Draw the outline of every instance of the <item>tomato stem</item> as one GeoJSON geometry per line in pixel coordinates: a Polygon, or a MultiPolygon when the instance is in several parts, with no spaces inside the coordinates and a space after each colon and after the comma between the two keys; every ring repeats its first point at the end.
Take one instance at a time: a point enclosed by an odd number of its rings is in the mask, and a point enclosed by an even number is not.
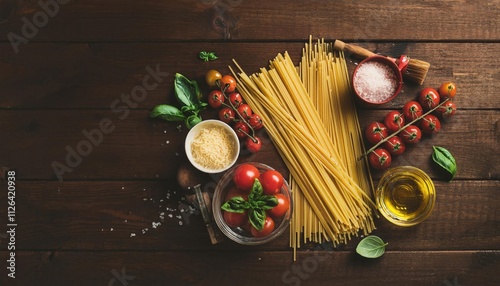
{"type": "Polygon", "coordinates": [[[225,99],[229,104],[223,103],[226,106],[230,107],[238,116],[243,123],[248,126],[248,127],[251,131],[252,135],[250,135],[243,131],[246,135],[250,137],[255,142],[257,141],[253,138],[255,135],[255,131],[254,129],[249,123],[241,114],[238,110],[233,104],[230,100],[228,96],[226,94],[226,89],[228,85],[226,85],[226,88],[222,89],[221,90],[225,99]]]}
{"type": "Polygon", "coordinates": [[[448,101],[451,99],[449,97],[432,109],[428,111],[419,117],[410,122],[392,134],[386,137],[372,147],[356,160],[360,160],[365,157],[372,152],[378,147],[390,139],[398,134],[409,126],[413,124],[424,117],[425,116],[435,111],[436,110],[448,101]]]}

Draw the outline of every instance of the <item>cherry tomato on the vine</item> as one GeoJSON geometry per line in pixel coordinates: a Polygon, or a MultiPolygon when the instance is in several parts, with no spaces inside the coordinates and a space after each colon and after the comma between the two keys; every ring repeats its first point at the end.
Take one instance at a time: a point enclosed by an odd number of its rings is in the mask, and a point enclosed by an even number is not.
{"type": "Polygon", "coordinates": [[[284,179],[283,177],[278,171],[274,170],[267,170],[261,174],[260,179],[263,189],[263,193],[267,195],[274,195],[279,193],[284,183],[284,179]]]}
{"type": "Polygon", "coordinates": [[[247,211],[242,212],[244,213],[240,213],[230,212],[224,211],[223,216],[224,220],[228,226],[235,228],[238,227],[242,226],[248,219],[248,215],[247,211]]]}
{"type": "Polygon", "coordinates": [[[421,135],[422,135],[421,131],[418,127],[414,125],[411,125],[406,128],[400,133],[402,137],[401,137],[404,143],[409,144],[414,144],[418,143],[421,139],[421,135]]]}
{"type": "Polygon", "coordinates": [[[235,169],[233,177],[233,180],[237,187],[242,190],[247,191],[251,189],[256,179],[260,178],[260,173],[258,169],[254,166],[250,164],[242,164],[235,169]]]}
{"type": "Polygon", "coordinates": [[[406,145],[405,144],[400,137],[396,136],[394,136],[390,138],[383,144],[383,148],[387,149],[390,154],[393,155],[400,155],[404,153],[406,149],[406,145]]]}
{"type": "Polygon", "coordinates": [[[226,123],[229,123],[235,120],[235,116],[236,116],[235,112],[230,108],[229,107],[225,107],[220,110],[218,115],[220,120],[226,123]]]}
{"type": "Polygon", "coordinates": [[[246,120],[252,115],[252,111],[251,107],[247,104],[241,104],[237,109],[238,113],[240,114],[242,118],[246,120]]]}
{"type": "Polygon", "coordinates": [[[438,91],[433,88],[425,88],[420,92],[419,97],[419,102],[421,105],[425,110],[429,110],[437,106],[440,102],[440,96],[438,92],[438,91]]]}
{"type": "Polygon", "coordinates": [[[208,97],[208,101],[209,105],[213,108],[217,108],[221,106],[224,101],[224,94],[219,90],[213,90],[209,93],[208,97]]]}
{"type": "Polygon", "coordinates": [[[243,138],[249,134],[249,129],[248,125],[241,121],[238,121],[233,127],[236,133],[239,138],[243,138]]]}
{"type": "Polygon", "coordinates": [[[385,116],[384,120],[384,124],[387,128],[390,133],[393,133],[397,131],[402,128],[405,124],[405,120],[403,114],[397,111],[391,111],[385,116]]]}
{"type": "Polygon", "coordinates": [[[236,87],[236,81],[234,77],[230,75],[224,75],[220,80],[220,89],[226,92],[230,93],[235,91],[236,87]]]}
{"type": "Polygon", "coordinates": [[[256,136],[252,137],[254,138],[248,137],[245,141],[245,145],[248,150],[252,153],[256,153],[259,152],[262,146],[262,141],[256,136]]]}
{"type": "Polygon", "coordinates": [[[441,124],[439,120],[436,116],[430,114],[425,116],[424,116],[420,122],[420,125],[423,133],[430,135],[440,132],[441,124]]]}
{"type": "Polygon", "coordinates": [[[259,115],[254,113],[249,117],[248,122],[250,125],[254,130],[258,130],[262,128],[263,126],[263,122],[259,115]]]}
{"type": "Polygon", "coordinates": [[[381,170],[386,169],[391,165],[392,159],[390,154],[387,150],[382,148],[378,148],[373,151],[369,154],[369,160],[370,164],[374,169],[381,170]]]}
{"type": "Polygon", "coordinates": [[[405,119],[408,123],[416,119],[422,115],[423,111],[422,107],[418,102],[414,101],[408,101],[403,107],[403,114],[405,118],[405,119]]]}
{"type": "Polygon", "coordinates": [[[442,118],[448,118],[454,115],[457,109],[455,104],[453,102],[449,101],[448,101],[436,109],[436,113],[442,116],[442,118]]]}
{"type": "Polygon", "coordinates": [[[228,97],[231,104],[236,108],[237,108],[243,103],[243,99],[240,93],[236,92],[231,92],[228,97]]]}
{"type": "Polygon", "coordinates": [[[455,97],[457,90],[457,89],[456,85],[452,82],[446,82],[442,84],[439,89],[439,93],[442,99],[444,100],[449,98],[451,99],[455,97]]]}
{"type": "Polygon", "coordinates": [[[276,219],[281,217],[285,215],[289,209],[290,203],[288,199],[285,195],[281,194],[276,194],[275,196],[278,201],[278,205],[277,205],[273,208],[267,211],[267,213],[276,219]]]}
{"type": "Polygon", "coordinates": [[[275,226],[274,220],[269,216],[266,216],[263,228],[261,231],[257,230],[253,225],[251,228],[251,232],[252,236],[257,237],[264,237],[268,235],[274,230],[275,226]]]}
{"type": "Polygon", "coordinates": [[[365,130],[365,135],[367,140],[372,144],[376,144],[386,137],[388,136],[388,132],[387,127],[383,124],[379,122],[373,122],[369,124],[365,130]]]}
{"type": "Polygon", "coordinates": [[[214,88],[214,87],[218,87],[218,82],[222,77],[222,75],[216,70],[210,70],[206,73],[205,78],[206,82],[210,88],[211,87],[214,88]]]}

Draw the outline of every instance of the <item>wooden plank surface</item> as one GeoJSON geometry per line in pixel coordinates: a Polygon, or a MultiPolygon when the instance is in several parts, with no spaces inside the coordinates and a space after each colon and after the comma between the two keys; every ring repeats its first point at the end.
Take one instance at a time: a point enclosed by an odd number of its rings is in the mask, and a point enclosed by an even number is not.
{"type": "MultiPolygon", "coordinates": [[[[205,94],[209,92],[208,88],[204,83],[204,75],[208,69],[217,69],[225,73],[229,72],[227,66],[232,64],[232,59],[236,59],[247,73],[257,72],[259,68],[267,66],[268,61],[280,53],[288,51],[297,64],[305,41],[297,43],[290,42],[252,43],[168,43],[72,44],[32,43],[25,48],[25,52],[15,55],[8,44],[0,44],[0,83],[3,88],[1,108],[30,109],[60,109],[75,108],[110,109],[113,102],[121,99],[122,94],[130,94],[134,86],[141,86],[143,78],[149,75],[148,66],[156,70],[157,64],[161,73],[169,73],[158,82],[151,79],[151,84],[158,83],[155,89],[149,90],[145,100],[133,100],[133,108],[151,109],[154,105],[171,101],[173,96],[173,77],[177,71],[199,82],[205,94]],[[218,61],[205,63],[197,58],[198,52],[204,50],[215,51],[219,57],[218,61]]],[[[442,82],[454,79],[459,88],[459,96],[456,101],[460,108],[471,109],[489,109],[500,104],[496,88],[500,75],[497,67],[500,66],[500,43],[403,43],[361,43],[364,47],[378,53],[395,56],[405,53],[414,58],[430,62],[431,67],[424,85],[437,88],[442,82]]],[[[392,102],[383,106],[385,108],[401,107],[410,98],[414,98],[423,87],[407,82],[403,88],[403,93],[392,102]]],[[[348,67],[352,69],[355,65],[351,63],[348,67]]]]}
{"type": "Polygon", "coordinates": [[[0,34],[16,33],[20,36],[26,34],[29,41],[135,41],[139,39],[144,41],[213,40],[233,39],[238,40],[306,40],[309,34],[314,34],[319,37],[351,39],[416,40],[460,41],[464,39],[474,41],[481,40],[485,41],[498,39],[500,35],[499,27],[500,5],[497,1],[471,1],[461,0],[445,1],[433,0],[421,2],[416,0],[403,2],[387,0],[375,2],[341,0],[326,6],[323,1],[292,2],[284,0],[274,1],[214,0],[142,1],[129,1],[107,0],[105,4],[98,0],[82,1],[65,0],[60,2],[69,4],[57,5],[59,10],[45,20],[41,15],[37,20],[33,20],[37,12],[45,10],[35,2],[27,1],[19,4],[12,15],[0,27],[0,34]],[[37,32],[23,33],[23,26],[27,22],[36,23],[37,32]]]}
{"type": "MultiPolygon", "coordinates": [[[[288,254],[281,252],[264,252],[256,250],[251,252],[242,252],[198,251],[190,256],[185,253],[157,251],[149,252],[120,251],[110,252],[77,252],[53,251],[19,252],[18,260],[19,267],[23,270],[15,280],[1,277],[0,282],[14,286],[35,285],[42,281],[48,285],[60,286],[65,285],[70,281],[73,286],[104,285],[260,285],[363,285],[367,284],[376,286],[395,285],[495,285],[498,281],[498,266],[500,255],[499,251],[421,252],[411,253],[411,260],[406,252],[388,251],[383,258],[376,260],[364,260],[352,252],[320,251],[300,253],[298,262],[292,263],[288,254]]],[[[6,252],[1,252],[0,256],[4,257],[6,252]]]]}
{"type": "MultiPolygon", "coordinates": [[[[128,181],[64,182],[29,181],[18,183],[18,194],[16,199],[19,204],[16,215],[19,222],[17,245],[19,250],[51,249],[64,250],[132,250],[136,251],[153,250],[194,251],[202,250],[223,251],[230,249],[242,251],[252,251],[247,247],[241,246],[227,239],[224,243],[215,246],[211,245],[199,212],[181,198],[185,193],[172,181],[146,181],[132,182],[128,181]],[[154,229],[153,224],[162,223],[154,229]]],[[[380,218],[376,220],[377,230],[373,233],[384,237],[390,244],[390,249],[401,251],[446,250],[469,250],[472,244],[476,250],[496,249],[500,242],[500,217],[496,207],[500,202],[500,181],[462,181],[448,182],[436,182],[437,197],[435,209],[430,218],[419,226],[408,228],[397,227],[380,218]]],[[[278,250],[291,254],[288,244],[288,234],[286,233],[277,240],[265,245],[253,248],[261,250],[278,250]]],[[[352,250],[359,239],[355,238],[352,242],[339,248],[352,250]]],[[[204,185],[206,191],[213,191],[214,182],[204,185]]],[[[6,217],[6,209],[0,209],[0,217],[6,217]]],[[[6,201],[6,193],[1,193],[1,199],[6,201]]],[[[1,240],[0,246],[6,246],[7,241],[1,240]]],[[[306,249],[315,246],[310,244],[306,249]]]]}

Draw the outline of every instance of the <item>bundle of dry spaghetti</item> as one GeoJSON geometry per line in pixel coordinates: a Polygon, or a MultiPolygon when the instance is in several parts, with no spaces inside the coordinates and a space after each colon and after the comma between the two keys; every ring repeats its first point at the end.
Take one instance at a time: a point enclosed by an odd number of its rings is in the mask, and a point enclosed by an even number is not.
{"type": "Polygon", "coordinates": [[[332,45],[319,41],[313,47],[311,40],[304,48],[302,59],[299,68],[295,67],[288,53],[280,54],[270,62],[269,69],[262,68],[259,73],[248,76],[235,61],[239,71],[237,75],[239,91],[254,111],[263,117],[267,130],[285,162],[291,174],[290,182],[293,192],[294,211],[290,229],[291,233],[290,242],[294,250],[294,259],[301,242],[313,241],[317,242],[330,241],[335,244],[348,241],[352,235],[357,235],[360,231],[365,235],[374,229],[372,216],[373,204],[370,198],[372,181],[365,162],[355,160],[364,152],[356,111],[351,98],[348,72],[342,52],[333,52],[332,45]]]}

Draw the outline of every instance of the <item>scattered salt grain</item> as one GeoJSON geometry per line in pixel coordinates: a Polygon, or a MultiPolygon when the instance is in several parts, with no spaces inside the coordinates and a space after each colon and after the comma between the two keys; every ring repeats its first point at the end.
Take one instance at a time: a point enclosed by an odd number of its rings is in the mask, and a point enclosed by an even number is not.
{"type": "Polygon", "coordinates": [[[135,233],[131,233],[130,236],[131,237],[135,237],[137,235],[135,233]]]}
{"type": "Polygon", "coordinates": [[[127,223],[128,221],[129,220],[125,219],[124,222],[127,223]]]}
{"type": "Polygon", "coordinates": [[[124,186],[123,185],[121,189],[124,190],[124,186]]]}
{"type": "Polygon", "coordinates": [[[111,228],[110,227],[110,231],[113,231],[115,229],[111,228]]]}
{"type": "Polygon", "coordinates": [[[378,103],[386,100],[391,97],[395,93],[397,86],[397,79],[393,70],[388,66],[379,62],[371,61],[364,63],[358,67],[355,75],[353,79],[354,88],[361,97],[370,102],[378,103]]]}
{"type": "Polygon", "coordinates": [[[183,225],[183,222],[181,221],[179,221],[179,225],[183,225]]]}
{"type": "Polygon", "coordinates": [[[156,222],[152,222],[152,228],[156,229],[157,227],[161,225],[161,222],[157,222],[156,224],[156,222]]]}
{"type": "Polygon", "coordinates": [[[168,215],[169,218],[173,218],[173,215],[171,214],[168,215]]]}

